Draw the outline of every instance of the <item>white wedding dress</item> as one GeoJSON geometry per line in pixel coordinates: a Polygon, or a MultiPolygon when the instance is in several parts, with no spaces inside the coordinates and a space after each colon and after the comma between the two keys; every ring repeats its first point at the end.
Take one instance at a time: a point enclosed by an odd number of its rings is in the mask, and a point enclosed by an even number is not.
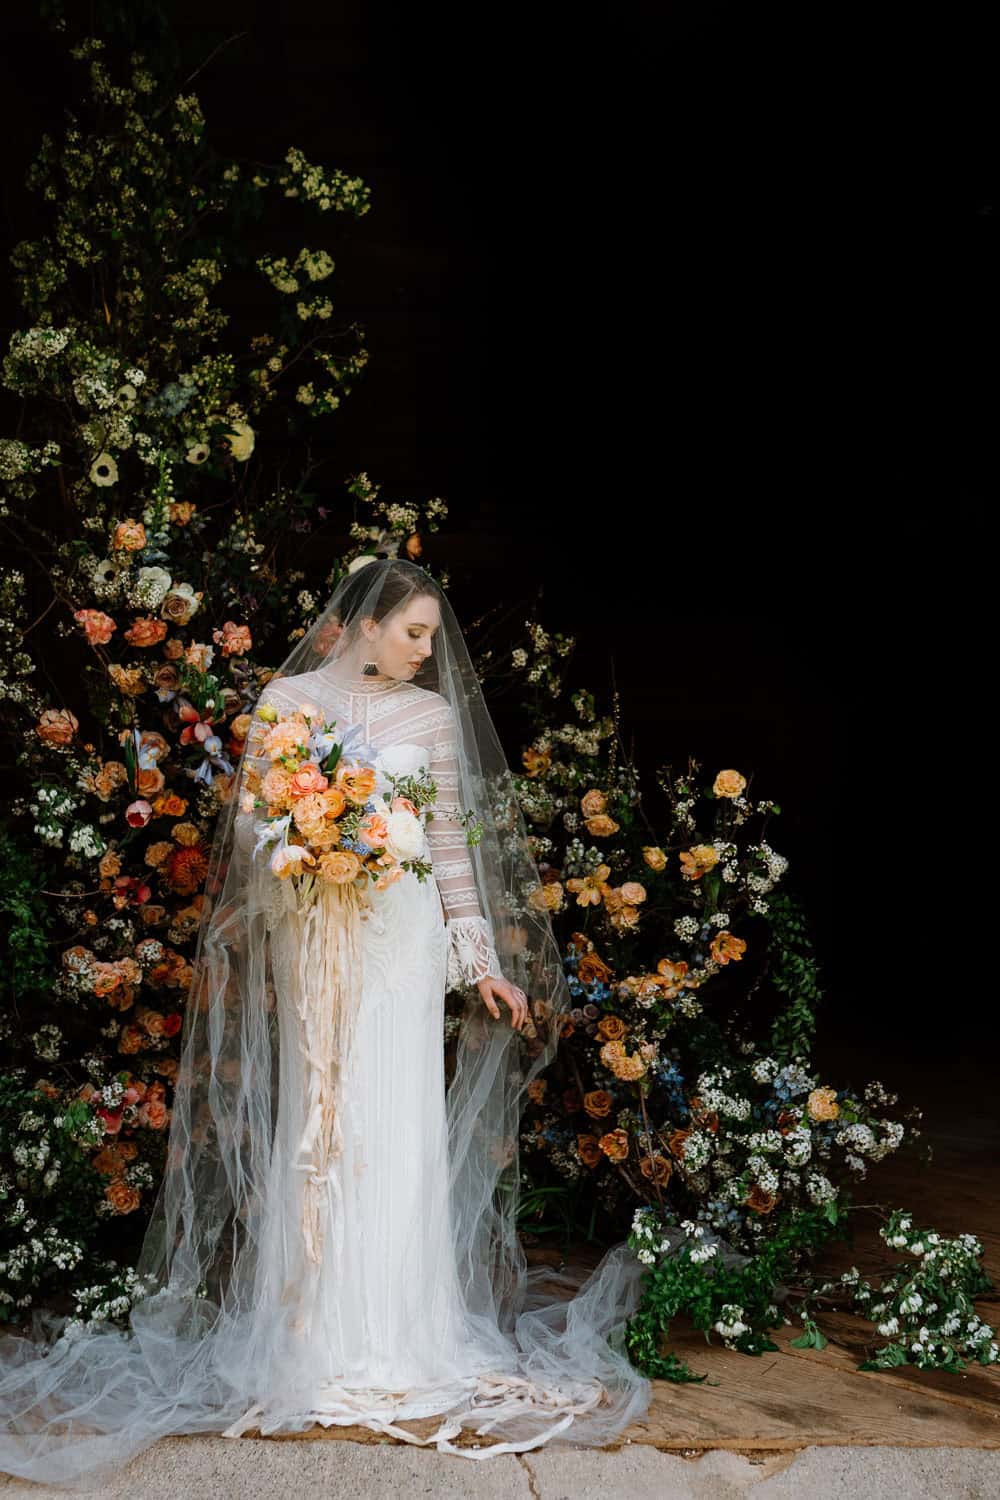
{"type": "Polygon", "coordinates": [[[421,882],[410,872],[373,897],[375,910],[360,926],[363,982],[352,1045],[337,1093],[340,1150],[320,1173],[308,1145],[321,1049],[295,999],[309,983],[299,917],[276,911],[272,931],[281,1059],[279,1105],[255,1295],[255,1322],[246,1366],[259,1374],[260,1395],[224,1435],[358,1424],[471,1457],[476,1451],[451,1447],[462,1426],[462,1401],[481,1421],[485,1404],[509,1415],[526,1402],[562,1414],[540,1437],[508,1448],[535,1447],[601,1401],[602,1387],[594,1381],[553,1388],[501,1367],[505,1350],[496,1332],[465,1309],[456,1272],[450,1210],[443,1032],[445,988],[501,973],[488,923],[482,915],[456,798],[458,780],[452,709],[440,695],[405,681],[376,679],[335,686],[319,672],[270,684],[267,697],[282,713],[309,702],[322,710],[338,739],[351,724],[363,729],[363,740],[376,752],[377,791],[392,795],[385,773],[408,774],[426,766],[438,789],[426,835],[433,876],[421,882]],[[292,1412],[281,1372],[292,1364],[314,1387],[292,1412]],[[419,1440],[395,1422],[450,1411],[433,1435],[419,1440]],[[315,1236],[304,1208],[304,1174],[320,1193],[315,1236]]]}

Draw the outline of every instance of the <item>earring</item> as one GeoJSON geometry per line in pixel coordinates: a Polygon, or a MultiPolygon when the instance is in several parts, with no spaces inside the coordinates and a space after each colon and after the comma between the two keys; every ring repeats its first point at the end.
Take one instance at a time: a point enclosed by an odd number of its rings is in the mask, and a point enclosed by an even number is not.
{"type": "Polygon", "coordinates": [[[363,663],[362,670],[363,674],[368,675],[377,675],[379,670],[377,663],[372,661],[367,661],[363,663]]]}

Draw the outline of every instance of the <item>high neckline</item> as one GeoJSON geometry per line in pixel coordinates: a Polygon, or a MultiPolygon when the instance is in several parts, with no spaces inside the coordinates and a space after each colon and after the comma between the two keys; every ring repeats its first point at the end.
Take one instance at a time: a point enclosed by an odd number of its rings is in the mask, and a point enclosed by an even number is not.
{"type": "Polygon", "coordinates": [[[345,675],[324,674],[320,672],[320,677],[333,687],[355,694],[372,694],[389,691],[404,684],[407,679],[398,679],[387,676],[374,676],[366,675],[356,677],[345,675]]]}

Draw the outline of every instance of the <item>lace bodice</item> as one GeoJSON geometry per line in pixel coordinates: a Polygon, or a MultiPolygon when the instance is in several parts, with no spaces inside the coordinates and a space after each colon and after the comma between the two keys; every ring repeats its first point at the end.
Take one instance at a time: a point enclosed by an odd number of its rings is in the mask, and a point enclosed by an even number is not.
{"type": "MultiPolygon", "coordinates": [[[[437,786],[437,799],[430,810],[426,827],[429,856],[442,903],[449,945],[448,986],[454,989],[490,975],[502,978],[490,923],[483,914],[464,827],[460,820],[457,728],[452,707],[442,695],[402,679],[378,676],[334,680],[321,670],[268,682],[259,704],[270,703],[279,711],[288,711],[307,701],[322,709],[328,722],[335,720],[337,733],[358,724],[366,742],[395,774],[416,770],[423,763],[437,786]]],[[[263,756],[248,761],[266,771],[263,756]]],[[[236,814],[251,821],[253,815],[236,814]]]]}

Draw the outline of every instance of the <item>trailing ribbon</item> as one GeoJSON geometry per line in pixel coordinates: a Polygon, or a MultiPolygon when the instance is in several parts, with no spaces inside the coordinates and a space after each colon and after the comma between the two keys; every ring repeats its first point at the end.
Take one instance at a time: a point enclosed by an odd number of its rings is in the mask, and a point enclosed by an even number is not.
{"type": "Polygon", "coordinates": [[[363,979],[358,893],[352,881],[340,884],[319,880],[310,905],[294,914],[300,928],[297,938],[298,980],[295,999],[302,1053],[305,1060],[306,1120],[293,1168],[307,1174],[303,1188],[302,1228],[307,1257],[317,1266],[322,1262],[327,1186],[333,1190],[335,1223],[342,1245],[343,1207],[337,1175],[330,1171],[331,1162],[341,1154],[344,1142],[340,1106],[342,1078],[352,1047],[363,979]]]}

